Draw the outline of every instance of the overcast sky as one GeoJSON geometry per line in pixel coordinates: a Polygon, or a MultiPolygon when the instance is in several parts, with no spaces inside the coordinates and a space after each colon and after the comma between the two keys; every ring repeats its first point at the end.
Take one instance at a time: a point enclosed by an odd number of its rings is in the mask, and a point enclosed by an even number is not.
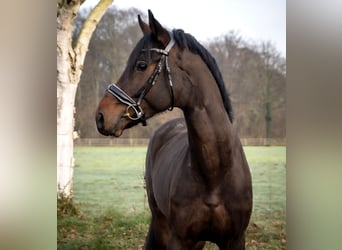
{"type": "MultiPolygon", "coordinates": [[[[199,40],[204,41],[211,38],[225,34],[232,30],[237,31],[245,40],[257,42],[266,41],[271,41],[282,55],[286,57],[286,0],[216,0],[206,1],[184,0],[171,0],[167,1],[161,0],[114,0],[113,4],[120,8],[127,8],[134,7],[147,14],[147,10],[151,9],[156,19],[163,25],[171,29],[176,28],[182,29],[186,32],[191,34],[199,40]]],[[[86,0],[82,7],[87,7],[96,5],[99,0],[86,0]]]]}

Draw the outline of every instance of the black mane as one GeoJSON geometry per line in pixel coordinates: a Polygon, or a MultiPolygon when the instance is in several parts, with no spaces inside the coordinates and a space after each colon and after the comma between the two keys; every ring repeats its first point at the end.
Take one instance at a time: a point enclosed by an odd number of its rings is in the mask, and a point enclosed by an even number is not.
{"type": "Polygon", "coordinates": [[[230,99],[226,89],[222,75],[217,65],[215,58],[209,53],[207,49],[202,46],[193,36],[187,33],[180,29],[175,29],[177,30],[173,30],[174,37],[177,44],[183,50],[186,46],[193,53],[199,55],[206,64],[211,72],[216,81],[217,84],[220,91],[224,106],[231,122],[233,121],[233,113],[230,99]]]}
{"type": "MultiPolygon", "coordinates": [[[[175,40],[177,44],[182,50],[187,47],[193,53],[199,55],[206,64],[211,72],[216,81],[218,87],[224,104],[225,109],[231,122],[233,121],[233,113],[230,99],[225,86],[222,75],[217,65],[215,58],[209,53],[207,49],[202,46],[193,36],[187,33],[180,29],[174,29],[173,32],[175,40]]],[[[151,35],[150,33],[143,36],[143,38],[138,42],[136,46],[133,50],[128,60],[128,64],[130,68],[129,71],[134,70],[135,61],[140,54],[143,49],[147,54],[145,58],[150,59],[150,49],[152,45],[151,35]]]]}

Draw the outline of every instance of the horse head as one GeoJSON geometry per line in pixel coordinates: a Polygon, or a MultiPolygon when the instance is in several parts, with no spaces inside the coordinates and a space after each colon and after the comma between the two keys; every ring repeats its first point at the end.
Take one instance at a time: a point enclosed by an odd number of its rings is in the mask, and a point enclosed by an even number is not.
{"type": "Polygon", "coordinates": [[[175,43],[172,33],[163,27],[154,17],[149,9],[149,24],[146,23],[138,16],[139,25],[144,35],[137,44],[130,55],[128,60],[127,65],[117,83],[109,85],[103,97],[98,106],[96,113],[96,123],[99,132],[104,135],[112,135],[118,137],[121,135],[124,129],[137,125],[141,122],[146,126],[146,120],[154,115],[167,109],[172,109],[174,105],[174,94],[173,85],[170,67],[171,57],[175,57],[174,47],[175,43]]]}

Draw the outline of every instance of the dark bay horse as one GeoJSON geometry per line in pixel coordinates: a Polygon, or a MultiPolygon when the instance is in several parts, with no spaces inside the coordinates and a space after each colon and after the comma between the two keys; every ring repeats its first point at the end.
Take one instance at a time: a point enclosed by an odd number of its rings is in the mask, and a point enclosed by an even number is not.
{"type": "Polygon", "coordinates": [[[215,60],[204,47],[199,44],[194,37],[180,30],[169,31],[164,29],[149,10],[149,25],[144,23],[138,15],[139,24],[144,35],[133,50],[128,60],[127,66],[116,84],[111,84],[99,104],[96,114],[96,121],[99,132],[105,135],[120,136],[124,130],[140,123],[146,124],[146,120],[156,114],[175,107],[182,108],[185,118],[173,120],[160,127],[151,138],[147,153],[145,178],[149,204],[152,214],[152,218],[145,244],[145,249],[202,249],[206,241],[214,242],[222,249],[245,249],[245,232],[249,222],[252,208],[252,189],[250,172],[241,143],[232,126],[232,112],[230,100],[225,88],[222,77],[215,60]]]}

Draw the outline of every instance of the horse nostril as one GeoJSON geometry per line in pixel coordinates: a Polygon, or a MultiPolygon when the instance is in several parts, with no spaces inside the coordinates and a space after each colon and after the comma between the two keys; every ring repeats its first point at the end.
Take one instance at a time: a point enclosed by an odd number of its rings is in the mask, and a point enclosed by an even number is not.
{"type": "Polygon", "coordinates": [[[98,114],[97,112],[96,119],[97,128],[99,129],[103,129],[104,125],[104,117],[102,113],[100,111],[98,114]]]}

